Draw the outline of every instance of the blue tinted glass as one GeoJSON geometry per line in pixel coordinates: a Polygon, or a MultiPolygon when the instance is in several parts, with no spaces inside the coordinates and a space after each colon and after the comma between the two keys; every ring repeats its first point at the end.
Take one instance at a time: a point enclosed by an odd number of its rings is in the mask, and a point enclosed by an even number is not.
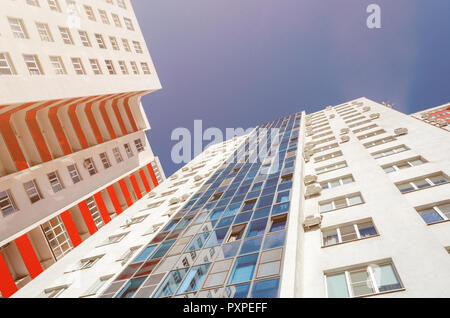
{"type": "Polygon", "coordinates": [[[162,242],[152,255],[150,258],[151,259],[155,259],[163,257],[174,243],[176,241],[174,240],[170,240],[172,241],[168,241],[162,242]]]}
{"type": "Polygon", "coordinates": [[[236,242],[222,245],[221,248],[223,256],[223,258],[228,258],[233,257],[236,255],[240,245],[240,241],[236,242]]]}
{"type": "Polygon", "coordinates": [[[205,248],[214,246],[219,245],[222,243],[228,231],[228,227],[224,228],[218,229],[212,232],[210,237],[208,241],[205,246],[205,248]]]}
{"type": "Polygon", "coordinates": [[[251,199],[256,198],[260,195],[260,191],[256,191],[248,193],[248,195],[246,197],[247,200],[251,199]]]}
{"type": "Polygon", "coordinates": [[[249,202],[244,203],[244,205],[242,209],[242,211],[248,211],[252,210],[256,203],[256,199],[255,201],[249,202]]]}
{"type": "Polygon", "coordinates": [[[252,191],[263,189],[262,188],[263,183],[261,182],[257,183],[255,183],[252,188],[252,191]]]}
{"type": "Polygon", "coordinates": [[[211,213],[208,218],[208,220],[216,220],[220,218],[222,214],[224,209],[220,208],[222,209],[216,209],[213,211],[211,213]]]}
{"type": "Polygon", "coordinates": [[[430,224],[442,221],[443,219],[435,210],[431,209],[426,211],[421,211],[420,214],[424,221],[428,224],[430,224]]]}
{"type": "Polygon", "coordinates": [[[289,201],[290,193],[290,191],[286,191],[284,192],[278,193],[276,203],[283,203],[289,201]]]}
{"type": "Polygon", "coordinates": [[[278,295],[279,282],[279,278],[276,278],[272,279],[260,281],[255,282],[250,296],[252,298],[276,298],[278,295]]]}
{"type": "Polygon", "coordinates": [[[247,284],[244,284],[229,286],[226,288],[227,296],[231,298],[247,298],[250,286],[250,283],[245,283],[247,284]]]}
{"type": "Polygon", "coordinates": [[[286,227],[286,217],[280,217],[274,220],[273,221],[269,232],[274,232],[282,230],[286,227]]]}
{"type": "Polygon", "coordinates": [[[272,204],[274,195],[273,194],[271,195],[265,196],[260,198],[258,202],[257,208],[259,208],[267,206],[272,204]]]}
{"type": "Polygon", "coordinates": [[[268,180],[267,181],[265,185],[265,188],[267,188],[271,187],[276,186],[278,182],[278,178],[272,178],[268,180]]]}
{"type": "Polygon", "coordinates": [[[183,293],[196,291],[199,289],[203,282],[206,276],[206,274],[210,265],[211,264],[204,264],[206,265],[195,266],[190,269],[185,278],[178,291],[177,290],[177,294],[181,294],[183,293]]]}
{"type": "Polygon", "coordinates": [[[254,252],[259,251],[259,250],[261,246],[263,237],[262,236],[260,237],[252,239],[245,240],[241,248],[240,255],[246,254],[254,252]]]}
{"type": "Polygon", "coordinates": [[[237,224],[249,221],[252,215],[252,212],[248,212],[246,213],[242,213],[236,216],[236,218],[234,222],[234,224],[237,224]]]}
{"type": "Polygon", "coordinates": [[[171,230],[175,227],[178,222],[178,220],[172,220],[163,230],[162,232],[167,232],[171,230]]]}
{"type": "Polygon", "coordinates": [[[236,203],[231,205],[225,210],[224,217],[228,216],[232,216],[236,214],[239,210],[241,205],[241,203],[236,203]]]}
{"type": "Polygon", "coordinates": [[[230,225],[232,224],[234,217],[228,217],[226,218],[222,218],[217,226],[218,228],[230,225]]]}
{"type": "Polygon", "coordinates": [[[266,217],[269,215],[271,207],[270,206],[268,207],[256,210],[253,215],[253,220],[261,218],[266,217]]]}
{"type": "Polygon", "coordinates": [[[195,235],[191,242],[186,249],[186,252],[197,250],[202,248],[210,233],[211,232],[206,232],[195,235]]]}
{"type": "Polygon", "coordinates": [[[137,278],[129,280],[127,283],[124,288],[120,291],[118,295],[115,296],[115,298],[130,298],[134,295],[137,290],[147,277],[146,276],[144,277],[137,278]]]}
{"type": "Polygon", "coordinates": [[[147,258],[156,247],[158,245],[151,245],[153,246],[149,246],[143,250],[139,256],[134,260],[134,263],[141,262],[147,259],[147,258]]]}
{"type": "Polygon", "coordinates": [[[176,270],[169,273],[169,274],[163,282],[153,297],[154,298],[169,296],[173,295],[187,272],[187,269],[182,269],[180,270],[176,270]]]}
{"type": "Polygon", "coordinates": [[[263,250],[265,250],[273,248],[280,247],[284,245],[286,232],[284,231],[285,232],[280,232],[269,235],[266,236],[263,247],[263,250]]]}
{"type": "Polygon", "coordinates": [[[254,271],[258,256],[258,254],[252,254],[237,258],[234,265],[233,270],[228,283],[231,284],[245,282],[251,280],[253,276],[254,271]]]}
{"type": "Polygon", "coordinates": [[[278,191],[288,190],[292,188],[292,182],[288,182],[286,183],[280,184],[278,187],[278,191]]]}
{"type": "Polygon", "coordinates": [[[273,206],[272,213],[272,215],[275,215],[280,214],[286,212],[288,212],[290,205],[290,203],[288,202],[285,203],[273,206]]]}
{"type": "Polygon", "coordinates": [[[267,221],[269,219],[265,218],[263,219],[259,219],[251,222],[247,233],[246,237],[251,237],[256,236],[263,235],[265,232],[267,221]]]}

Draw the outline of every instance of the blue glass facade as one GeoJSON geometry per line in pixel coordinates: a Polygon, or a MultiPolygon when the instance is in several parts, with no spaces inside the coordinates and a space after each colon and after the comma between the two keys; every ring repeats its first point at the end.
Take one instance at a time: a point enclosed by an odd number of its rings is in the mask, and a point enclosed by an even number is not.
{"type": "Polygon", "coordinates": [[[295,114],[259,126],[212,175],[199,192],[195,194],[138,256],[132,261],[106,290],[102,297],[211,297],[248,298],[278,297],[288,223],[290,210],[292,179],[295,167],[301,114],[295,114]],[[271,151],[264,157],[257,156],[266,146],[271,151]],[[277,138],[269,137],[275,133],[277,138]]]}

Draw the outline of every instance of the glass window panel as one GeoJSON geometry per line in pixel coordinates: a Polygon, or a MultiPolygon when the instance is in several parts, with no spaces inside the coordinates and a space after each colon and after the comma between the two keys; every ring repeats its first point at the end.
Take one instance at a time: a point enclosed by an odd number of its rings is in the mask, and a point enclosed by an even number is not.
{"type": "Polygon", "coordinates": [[[225,211],[224,216],[232,216],[236,214],[239,211],[241,204],[239,203],[235,204],[233,204],[229,206],[228,207],[225,211]]]}
{"type": "Polygon", "coordinates": [[[251,293],[251,297],[254,298],[276,298],[278,295],[279,282],[280,278],[275,278],[273,279],[272,279],[260,281],[255,282],[251,293]]]}
{"type": "Polygon", "coordinates": [[[186,252],[197,250],[201,249],[208,238],[210,233],[211,232],[204,232],[202,233],[196,234],[192,241],[191,242],[186,249],[186,252]]]}
{"type": "Polygon", "coordinates": [[[354,296],[359,296],[368,295],[374,293],[375,291],[373,287],[372,283],[369,277],[369,273],[365,270],[360,270],[362,271],[351,272],[350,275],[351,284],[354,296]]]}
{"type": "Polygon", "coordinates": [[[249,221],[252,215],[252,212],[248,212],[246,213],[242,213],[236,216],[234,223],[235,224],[237,224],[249,221]]]}
{"type": "Polygon", "coordinates": [[[391,173],[396,171],[394,167],[390,166],[392,167],[387,167],[383,168],[386,173],[391,173]]]}
{"type": "Polygon", "coordinates": [[[285,191],[287,192],[278,193],[276,203],[283,203],[289,201],[290,193],[290,191],[285,191]]]}
{"type": "Polygon", "coordinates": [[[426,188],[431,186],[428,181],[424,180],[415,180],[417,181],[413,181],[414,185],[416,185],[417,188],[421,189],[426,188]]]}
{"type": "Polygon", "coordinates": [[[210,274],[208,277],[205,282],[203,287],[205,288],[222,285],[224,284],[228,272],[218,272],[220,273],[210,274]]]}
{"type": "Polygon", "coordinates": [[[290,211],[289,210],[290,204],[289,202],[273,206],[272,211],[272,215],[277,215],[282,213],[290,211]]]}
{"type": "Polygon", "coordinates": [[[223,258],[228,258],[236,256],[238,250],[240,245],[240,241],[236,242],[230,243],[229,244],[225,244],[220,247],[219,255],[223,258]]]}
{"type": "Polygon", "coordinates": [[[372,222],[365,222],[367,223],[358,224],[359,234],[360,232],[360,237],[363,238],[373,236],[378,234],[372,222]]]}
{"type": "Polygon", "coordinates": [[[181,270],[177,270],[170,272],[158,289],[153,297],[157,298],[175,295],[174,294],[174,293],[186,274],[188,270],[189,269],[179,269],[181,270]]]}
{"type": "Polygon", "coordinates": [[[206,265],[201,265],[192,267],[187,274],[177,293],[177,294],[181,294],[183,293],[196,291],[199,289],[203,282],[206,276],[206,274],[209,268],[210,264],[204,264],[206,265]]]}
{"type": "Polygon", "coordinates": [[[145,248],[134,261],[133,263],[141,262],[147,259],[147,258],[153,251],[156,247],[158,245],[153,245],[145,248]]]}
{"type": "Polygon", "coordinates": [[[363,203],[361,196],[359,194],[348,198],[348,201],[350,206],[358,204],[363,203]]]}
{"type": "Polygon", "coordinates": [[[446,215],[449,220],[450,218],[450,203],[446,204],[443,204],[438,206],[439,210],[444,214],[446,215]]]}
{"type": "Polygon", "coordinates": [[[339,239],[338,237],[337,230],[335,229],[331,230],[330,230],[323,233],[324,245],[326,246],[333,245],[339,243],[339,239]]]}
{"type": "Polygon", "coordinates": [[[139,277],[141,278],[137,278],[130,280],[118,294],[115,298],[131,298],[135,293],[140,286],[144,281],[147,278],[145,277],[139,277]]]}
{"type": "Polygon", "coordinates": [[[416,189],[409,183],[404,183],[406,184],[401,184],[397,185],[398,189],[402,192],[401,193],[411,192],[409,191],[413,191],[416,189]]]}
{"type": "Polygon", "coordinates": [[[376,283],[380,292],[383,292],[402,288],[398,278],[391,264],[385,264],[387,265],[376,266],[372,267],[375,278],[376,283]]]}
{"type": "Polygon", "coordinates": [[[270,195],[262,197],[261,197],[258,202],[257,208],[259,208],[271,205],[272,204],[274,195],[270,195]]]}
{"type": "Polygon", "coordinates": [[[210,237],[208,240],[208,241],[204,247],[211,247],[216,246],[222,244],[222,243],[225,238],[228,231],[228,226],[227,228],[223,228],[216,230],[212,232],[210,237]]]}
{"type": "Polygon", "coordinates": [[[251,222],[247,233],[246,237],[251,237],[256,236],[263,235],[265,231],[267,223],[268,218],[263,218],[265,219],[259,219],[251,222]]]}
{"type": "Polygon", "coordinates": [[[283,249],[281,248],[277,249],[263,252],[261,254],[260,263],[263,263],[276,261],[281,260],[283,249]]]}
{"type": "Polygon", "coordinates": [[[417,166],[425,163],[423,160],[419,159],[415,160],[410,161],[410,164],[414,166],[417,166]]]}
{"type": "Polygon", "coordinates": [[[335,207],[333,208],[337,209],[347,207],[347,202],[345,198],[341,199],[339,199],[334,201],[335,207]]]}
{"type": "Polygon", "coordinates": [[[260,248],[262,243],[263,238],[262,236],[257,238],[246,240],[245,240],[241,248],[240,255],[246,254],[254,252],[259,251],[260,248]]]}
{"type": "Polygon", "coordinates": [[[253,214],[253,218],[254,220],[257,219],[267,217],[270,213],[270,207],[266,207],[266,208],[259,209],[254,212],[253,214]]]}
{"type": "Polygon", "coordinates": [[[277,217],[272,219],[272,223],[269,232],[274,232],[279,231],[285,229],[287,221],[287,216],[283,216],[281,217],[277,217]]]}
{"type": "Polygon", "coordinates": [[[435,185],[442,184],[448,182],[447,178],[441,175],[437,176],[431,177],[429,178],[435,185]]]}
{"type": "Polygon", "coordinates": [[[174,240],[170,241],[166,241],[160,244],[158,248],[155,251],[150,258],[151,259],[155,259],[163,257],[174,243],[176,241],[174,240]]]}
{"type": "Polygon", "coordinates": [[[252,254],[237,258],[231,275],[229,280],[229,284],[239,283],[251,280],[253,276],[254,271],[258,256],[258,254],[252,254]]]}
{"type": "Polygon", "coordinates": [[[266,236],[263,247],[263,250],[267,250],[273,248],[284,246],[286,232],[284,230],[283,232],[279,232],[269,235],[266,236]]]}
{"type": "Polygon", "coordinates": [[[348,225],[350,226],[341,227],[340,229],[342,241],[344,242],[357,239],[357,236],[355,228],[353,225],[348,225]]]}
{"type": "Polygon", "coordinates": [[[250,283],[246,283],[246,284],[235,285],[226,287],[226,296],[229,298],[247,298],[247,296],[249,292],[250,287],[250,283]]]}
{"type": "Polygon", "coordinates": [[[217,226],[218,228],[228,226],[232,224],[234,219],[234,217],[228,217],[226,218],[222,218],[218,224],[217,226]]]}
{"type": "Polygon", "coordinates": [[[347,298],[350,296],[349,295],[345,273],[341,273],[341,274],[332,275],[328,275],[327,278],[327,286],[328,298],[347,298]]]}
{"type": "Polygon", "coordinates": [[[327,202],[329,203],[324,203],[320,204],[319,208],[320,212],[320,213],[327,212],[333,210],[333,203],[331,202],[327,202]]]}
{"type": "Polygon", "coordinates": [[[419,213],[420,215],[427,224],[431,224],[439,222],[444,220],[440,214],[436,211],[433,209],[426,209],[428,210],[419,211],[419,213]]]}
{"type": "Polygon", "coordinates": [[[265,264],[260,264],[258,269],[257,278],[260,278],[269,276],[278,275],[280,270],[281,262],[282,261],[273,261],[275,262],[263,263],[265,264]]]}
{"type": "Polygon", "coordinates": [[[354,181],[353,177],[349,176],[351,177],[346,177],[342,179],[342,182],[344,185],[347,184],[354,182],[354,181]]]}

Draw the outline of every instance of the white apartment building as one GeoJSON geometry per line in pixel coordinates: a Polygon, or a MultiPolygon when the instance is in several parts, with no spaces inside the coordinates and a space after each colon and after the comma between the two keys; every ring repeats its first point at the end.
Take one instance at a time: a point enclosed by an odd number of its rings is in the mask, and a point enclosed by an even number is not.
{"type": "Polygon", "coordinates": [[[365,98],[361,98],[311,114],[298,113],[263,124],[249,134],[212,147],[161,184],[159,188],[137,202],[134,206],[100,229],[98,233],[19,291],[13,297],[155,297],[255,297],[449,297],[450,269],[450,184],[449,133],[444,130],[365,98]],[[256,161],[251,161],[259,146],[267,145],[272,152],[256,161]],[[274,128],[279,139],[267,141],[257,131],[274,128]],[[235,154],[245,154],[238,160],[229,160],[235,154]],[[251,143],[252,138],[261,141],[257,146],[251,143]]]}
{"type": "Polygon", "coordinates": [[[149,145],[145,132],[151,128],[141,105],[141,97],[162,88],[131,5],[130,0],[5,0],[0,3],[0,242],[0,292],[3,297],[9,297],[98,231],[102,227],[131,206],[165,179],[161,164],[149,145]]]}

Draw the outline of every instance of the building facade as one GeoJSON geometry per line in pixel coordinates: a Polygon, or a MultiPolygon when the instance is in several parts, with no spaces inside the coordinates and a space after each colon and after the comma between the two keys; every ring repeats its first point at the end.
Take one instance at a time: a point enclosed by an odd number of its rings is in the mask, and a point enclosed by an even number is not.
{"type": "Polygon", "coordinates": [[[161,164],[152,151],[145,133],[150,127],[141,102],[141,97],[162,88],[132,7],[129,0],[6,0],[0,4],[0,216],[0,292],[3,298],[10,296],[85,241],[111,220],[126,210],[165,179],[161,164]]]}
{"type": "Polygon", "coordinates": [[[251,133],[211,147],[103,228],[95,235],[18,292],[14,297],[103,297],[107,298],[144,297],[240,297],[449,297],[448,285],[450,281],[450,184],[449,133],[444,130],[365,98],[361,98],[311,114],[301,112],[260,125],[251,133]]]}
{"type": "Polygon", "coordinates": [[[413,117],[423,121],[437,127],[450,131],[450,103],[448,103],[443,105],[424,110],[418,113],[412,114],[413,117]]]}

